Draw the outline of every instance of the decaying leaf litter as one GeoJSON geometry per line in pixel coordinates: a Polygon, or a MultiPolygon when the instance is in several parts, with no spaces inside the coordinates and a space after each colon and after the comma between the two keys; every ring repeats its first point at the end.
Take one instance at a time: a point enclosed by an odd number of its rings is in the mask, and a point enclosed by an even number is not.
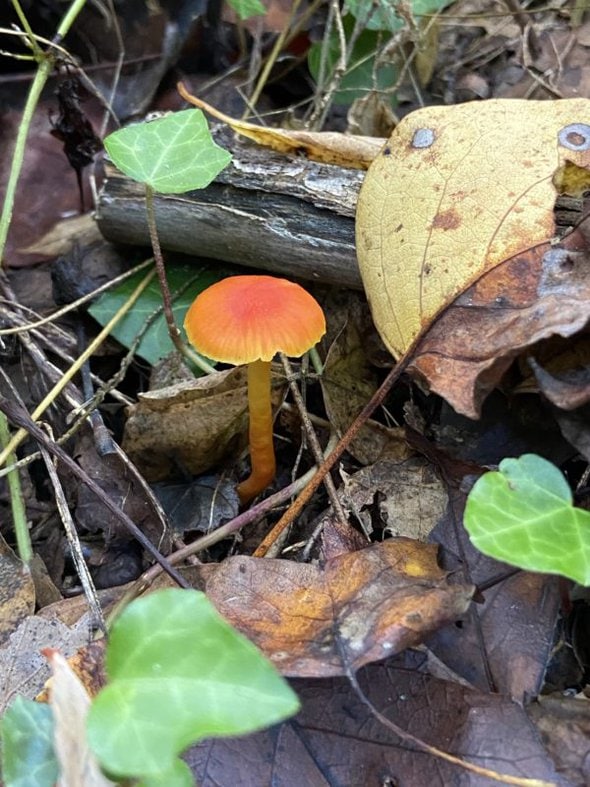
{"type": "MultiPolygon", "coordinates": [[[[234,372],[221,371],[196,380],[177,358],[157,359],[141,355],[125,335],[97,350],[93,360],[94,385],[112,377],[114,388],[99,410],[126,453],[111,451],[100,422],[84,420],[64,448],[165,554],[190,542],[203,563],[182,571],[190,586],[204,589],[232,623],[254,639],[286,674],[296,676],[305,709],[276,733],[262,733],[239,742],[200,745],[191,753],[190,764],[200,783],[237,783],[231,774],[238,761],[243,783],[266,783],[270,747],[273,773],[288,773],[295,756],[299,779],[303,751],[307,783],[367,783],[367,774],[405,784],[458,779],[486,782],[399,746],[399,739],[362,706],[345,678],[332,677],[391,654],[399,654],[359,671],[359,684],[379,710],[405,730],[430,744],[494,771],[556,783],[585,783],[584,758],[587,749],[586,672],[583,592],[574,595],[553,576],[522,572],[502,577],[505,568],[475,551],[461,525],[468,482],[505,457],[538,452],[567,470],[571,484],[585,488],[587,375],[587,246],[584,216],[585,139],[576,124],[588,125],[585,10],[567,6],[545,13],[506,16],[504,6],[465,2],[442,11],[424,34],[407,24],[399,42],[410,55],[401,70],[393,114],[408,115],[388,145],[395,145],[394,192],[367,179],[362,196],[370,220],[357,227],[361,245],[401,260],[398,275],[365,288],[383,339],[397,356],[404,350],[375,302],[385,294],[397,322],[401,303],[415,322],[409,340],[422,333],[410,371],[366,426],[334,473],[341,514],[336,517],[320,490],[268,560],[251,557],[280,514],[269,505],[238,512],[234,480],[245,475],[245,388],[234,372]],[[408,247],[417,256],[419,278],[434,280],[435,306],[425,305],[422,291],[402,293],[408,247]],[[162,524],[175,518],[165,502],[168,483],[176,511],[180,499],[199,500],[199,517],[186,517],[162,540],[162,524]],[[508,244],[493,258],[481,224],[489,220],[493,242],[509,222],[508,244]],[[501,130],[512,115],[495,98],[524,98],[513,133],[501,130]],[[554,142],[557,130],[572,130],[566,168],[554,142]],[[441,277],[459,271],[457,248],[468,273],[449,288],[441,277]],[[573,115],[563,119],[556,98],[572,98],[573,115]],[[464,100],[476,116],[473,122],[453,107],[464,100]],[[474,248],[475,239],[485,245],[483,270],[474,248]],[[233,537],[216,542],[216,524],[233,537]],[[383,216],[376,226],[373,187],[383,216]],[[448,204],[433,199],[442,182],[448,204]],[[412,114],[423,103],[447,106],[412,114]],[[563,698],[563,690],[578,689],[578,697],[563,698]],[[439,545],[439,567],[430,541],[439,545]],[[535,165],[544,170],[525,181],[535,165]],[[243,762],[257,763],[245,776],[243,762]]],[[[319,350],[326,367],[319,382],[306,360],[298,369],[309,417],[324,449],[334,428],[343,433],[374,392],[392,360],[380,345],[362,296],[307,283],[326,308],[329,331],[319,350]]],[[[15,577],[14,557],[6,550],[7,663],[14,664],[25,633],[41,616],[74,624],[69,587],[78,585],[43,470],[21,472],[35,549],[43,559],[43,571],[34,571],[36,598],[15,577]]],[[[95,335],[96,323],[76,312],[63,322],[2,339],[8,345],[2,394],[32,410],[79,350],[78,325],[95,335]]],[[[147,566],[146,557],[127,533],[63,467],[58,467],[97,587],[121,586],[147,566]]],[[[29,251],[46,227],[30,226],[26,181],[48,168],[34,164],[25,174],[7,258],[13,269],[3,293],[5,327],[18,326],[55,308],[48,298],[51,260],[29,251]]],[[[55,302],[69,303],[112,278],[104,242],[96,239],[88,276],[88,248],[57,247],[72,273],[56,283],[55,302]]],[[[305,475],[315,461],[302,441],[302,416],[289,398],[277,413],[279,472],[273,493],[305,475]]],[[[145,110],[171,58],[169,53],[139,79],[123,78],[116,106],[145,110]]],[[[89,392],[76,377],[46,418],[56,439],[68,432],[89,392]]],[[[64,203],[77,204],[74,173],[50,178],[64,182],[55,205],[43,205],[49,227],[64,203]]],[[[208,102],[236,115],[230,77],[208,102]]],[[[265,19],[269,31],[289,25],[289,9],[273,2],[265,19]]],[[[287,390],[285,371],[278,365],[273,390],[278,408],[287,390]]],[[[311,117],[320,119],[329,83],[312,95],[311,117]]],[[[142,258],[136,248],[117,253],[120,271],[142,258]]],[[[275,76],[280,86],[300,84],[299,63],[293,71],[275,76]]],[[[365,94],[349,110],[348,123],[366,114],[365,94]]],[[[166,334],[155,303],[147,316],[166,334]]],[[[344,122],[342,110],[327,115],[327,126],[344,122]]],[[[386,145],[379,156],[387,174],[391,156],[386,145]]],[[[190,75],[190,91],[198,95],[199,76],[190,75]]],[[[122,592],[99,591],[111,604],[122,592]]],[[[174,91],[159,96],[182,107],[174,91]]],[[[60,650],[69,651],[67,632],[60,650]]]]}

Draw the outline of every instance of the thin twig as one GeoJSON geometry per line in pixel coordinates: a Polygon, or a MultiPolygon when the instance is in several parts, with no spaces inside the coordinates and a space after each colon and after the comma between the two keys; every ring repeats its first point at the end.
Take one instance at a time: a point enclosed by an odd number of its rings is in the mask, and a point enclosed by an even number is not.
{"type": "Polygon", "coordinates": [[[183,341],[174,316],[171,295],[167,280],[165,266],[157,229],[153,188],[146,182],[145,187],[146,213],[148,228],[162,296],[164,314],[170,338],[174,346],[181,355],[196,365],[203,371],[208,374],[215,372],[215,368],[206,361],[199,355],[191,350],[183,341]]]}
{"type": "Polygon", "coordinates": [[[60,480],[53,461],[47,450],[43,445],[39,444],[40,452],[45,464],[53,488],[56,505],[62,522],[75,567],[96,625],[106,634],[106,626],[94,583],[83,555],[79,539],[60,480]]]}
{"type": "MultiPolygon", "coordinates": [[[[329,22],[326,26],[322,48],[320,74],[323,74],[329,50],[331,23],[335,25],[339,43],[339,54],[337,63],[334,65],[327,84],[318,96],[309,123],[310,129],[321,129],[324,123],[335,95],[346,72],[356,43],[359,36],[364,31],[364,24],[362,19],[357,17],[350,37],[347,42],[342,20],[342,16],[338,0],[330,0],[330,7],[329,22]]],[[[318,78],[318,85],[323,86],[323,77],[318,78]]]]}
{"type": "Polygon", "coordinates": [[[107,0],[107,5],[111,15],[112,25],[119,52],[116,62],[112,79],[108,101],[108,107],[103,118],[100,128],[99,135],[102,139],[107,131],[109,115],[111,115],[119,125],[119,121],[112,109],[116,94],[125,57],[125,47],[118,18],[113,0],[107,0]]]}
{"type": "Polygon", "coordinates": [[[51,454],[64,464],[72,474],[88,487],[111,513],[115,515],[139,543],[174,580],[183,588],[188,588],[189,586],[185,579],[174,569],[166,558],[157,550],[125,512],[121,510],[93,479],[89,477],[75,461],[61,448],[50,439],[40,427],[32,419],[28,412],[18,405],[0,396],[0,411],[4,412],[10,421],[27,434],[33,436],[51,454]]]}
{"type": "MultiPolygon", "coordinates": [[[[79,370],[83,363],[91,356],[107,337],[114,327],[131,308],[152,279],[155,272],[150,272],[137,286],[126,302],[121,306],[86,349],[66,371],[58,382],[44,398],[40,404],[36,407],[31,416],[34,421],[38,419],[53,402],[79,370]]],[[[27,430],[21,429],[15,433],[8,446],[0,453],[0,466],[6,463],[7,455],[15,451],[27,434],[27,430]]]]}
{"type": "Polygon", "coordinates": [[[153,264],[153,258],[148,259],[93,290],[93,291],[83,296],[45,317],[21,326],[5,329],[0,329],[0,336],[15,334],[34,329],[54,321],[94,299],[102,293],[121,283],[136,273],[153,264]]]}
{"type": "MultiPolygon", "coordinates": [[[[324,459],[321,448],[312,424],[310,420],[302,397],[296,382],[296,376],[288,359],[282,352],[280,357],[292,395],[296,404],[309,444],[310,449],[319,468],[324,459]]],[[[343,509],[331,476],[328,473],[323,481],[335,514],[337,518],[344,528],[348,527],[348,523],[346,515],[343,509]]]]}
{"type": "Polygon", "coordinates": [[[357,435],[363,425],[378,406],[382,403],[393,386],[398,380],[409,364],[413,357],[413,352],[421,337],[419,336],[390,372],[359,415],[339,441],[334,450],[324,461],[308,485],[275,525],[271,531],[264,539],[254,553],[255,557],[264,557],[270,547],[283,531],[287,527],[299,516],[304,507],[318,488],[327,474],[332,468],[347,448],[350,443],[357,435]]]}
{"type": "MultiPolygon", "coordinates": [[[[173,566],[192,555],[205,550],[226,538],[232,536],[246,526],[256,523],[266,516],[273,508],[284,503],[302,490],[318,469],[314,467],[293,483],[248,509],[230,521],[211,532],[197,539],[193,542],[168,556],[168,560],[173,566]]],[[[140,595],[152,584],[161,571],[160,566],[152,566],[135,582],[128,595],[127,601],[140,595]]],[[[334,448],[337,442],[337,436],[333,433],[324,452],[327,456],[334,448]]]]}

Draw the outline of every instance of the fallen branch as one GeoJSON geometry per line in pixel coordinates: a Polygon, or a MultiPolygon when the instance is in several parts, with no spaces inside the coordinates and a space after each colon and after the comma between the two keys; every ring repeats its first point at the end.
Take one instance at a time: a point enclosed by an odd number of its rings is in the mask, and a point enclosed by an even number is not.
{"type": "MultiPolygon", "coordinates": [[[[181,195],[155,195],[155,207],[159,237],[163,249],[267,270],[290,276],[358,289],[362,288],[355,252],[354,219],[357,197],[364,175],[361,171],[286,156],[233,138],[227,131],[219,143],[231,150],[234,158],[230,166],[207,188],[181,195]]],[[[112,242],[148,246],[150,241],[145,212],[145,189],[119,172],[111,165],[107,165],[105,182],[99,199],[98,224],[104,236],[112,242]]]]}

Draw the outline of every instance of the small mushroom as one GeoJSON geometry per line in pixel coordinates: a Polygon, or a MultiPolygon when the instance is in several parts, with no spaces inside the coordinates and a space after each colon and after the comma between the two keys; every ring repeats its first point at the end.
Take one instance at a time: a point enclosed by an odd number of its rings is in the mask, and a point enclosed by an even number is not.
{"type": "Polygon", "coordinates": [[[274,479],[276,468],[273,441],[270,362],[277,352],[298,357],[315,345],[325,333],[326,328],[324,315],[317,301],[302,287],[287,280],[264,275],[246,275],[227,278],[213,285],[198,295],[186,314],[184,325],[189,340],[199,353],[213,360],[236,365],[248,363],[249,437],[250,441],[251,475],[237,487],[241,503],[245,504],[266,488],[274,479]]]}

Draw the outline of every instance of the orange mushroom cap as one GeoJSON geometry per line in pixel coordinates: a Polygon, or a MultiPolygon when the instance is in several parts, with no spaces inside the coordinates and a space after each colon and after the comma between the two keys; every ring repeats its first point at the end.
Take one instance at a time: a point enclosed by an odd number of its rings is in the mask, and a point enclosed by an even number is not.
{"type": "Polygon", "coordinates": [[[326,327],[323,311],[315,299],[299,285],[284,279],[261,275],[244,275],[230,277],[214,284],[198,295],[186,314],[184,325],[189,341],[204,356],[221,362],[239,365],[257,360],[270,361],[278,351],[297,358],[317,343],[325,333],[326,327]]]}

